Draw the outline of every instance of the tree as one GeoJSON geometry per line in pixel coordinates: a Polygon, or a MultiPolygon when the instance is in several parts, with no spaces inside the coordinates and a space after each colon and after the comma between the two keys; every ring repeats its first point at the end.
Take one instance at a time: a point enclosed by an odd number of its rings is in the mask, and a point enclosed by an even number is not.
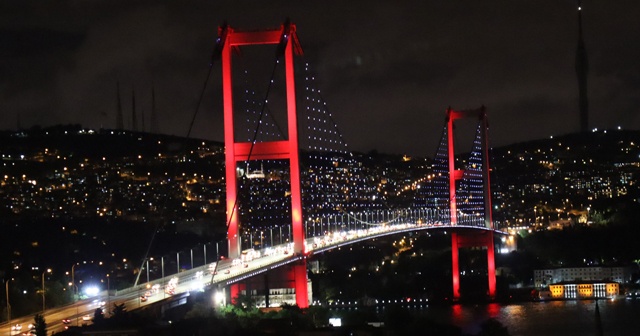
{"type": "Polygon", "coordinates": [[[112,326],[123,326],[128,325],[131,321],[131,317],[129,312],[127,311],[124,303],[118,304],[114,303],[112,308],[110,318],[106,321],[112,326]]]}
{"type": "Polygon", "coordinates": [[[235,299],[233,305],[236,311],[236,314],[241,315],[239,316],[246,315],[254,314],[258,311],[255,299],[248,295],[239,294],[235,299]]]}
{"type": "Polygon", "coordinates": [[[214,316],[214,308],[204,302],[196,302],[191,309],[185,315],[185,319],[192,318],[204,318],[214,316]]]}
{"type": "Polygon", "coordinates": [[[126,308],[124,303],[120,304],[119,305],[114,303],[113,308],[111,312],[111,318],[116,319],[123,319],[127,314],[126,308]]]}
{"type": "Polygon", "coordinates": [[[311,319],[313,324],[317,327],[325,327],[328,323],[330,316],[330,311],[325,307],[313,305],[308,307],[306,313],[311,319]]]}
{"type": "Polygon", "coordinates": [[[101,324],[105,319],[103,310],[100,308],[96,308],[98,309],[95,309],[93,320],[93,323],[97,325],[101,324]]]}
{"type": "Polygon", "coordinates": [[[37,313],[34,317],[34,326],[35,334],[38,336],[46,336],[47,334],[47,325],[43,315],[37,313]]]}
{"type": "Polygon", "coordinates": [[[261,313],[256,306],[255,300],[248,295],[239,294],[234,300],[234,304],[228,304],[219,311],[225,318],[235,320],[242,328],[249,328],[253,327],[261,313]]]}

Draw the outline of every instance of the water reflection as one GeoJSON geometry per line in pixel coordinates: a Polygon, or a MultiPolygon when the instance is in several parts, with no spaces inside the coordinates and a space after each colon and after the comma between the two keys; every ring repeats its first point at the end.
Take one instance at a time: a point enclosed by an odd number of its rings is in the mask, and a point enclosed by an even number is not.
{"type": "MultiPolygon", "coordinates": [[[[573,301],[529,302],[509,305],[492,304],[484,305],[454,305],[449,308],[443,307],[431,307],[421,312],[426,316],[459,326],[464,332],[472,334],[477,333],[481,324],[489,318],[494,318],[506,326],[512,336],[555,335],[585,335],[594,334],[596,326],[595,301],[587,300],[573,301]],[[448,316],[438,310],[448,309],[448,316]]],[[[640,328],[640,301],[619,300],[615,301],[599,301],[600,314],[605,334],[614,335],[638,335],[640,328]]]]}
{"type": "MultiPolygon", "coordinates": [[[[403,305],[403,308],[431,320],[458,326],[467,334],[478,334],[481,324],[490,318],[494,318],[506,326],[512,336],[594,335],[596,328],[595,301],[589,300],[572,301],[527,302],[516,304],[503,305],[496,303],[481,305],[472,305],[458,304],[449,306],[429,305],[403,305]]],[[[640,335],[640,300],[600,300],[599,305],[600,315],[605,335],[640,335]]],[[[376,312],[382,316],[387,309],[381,305],[377,307],[376,312]]]]}

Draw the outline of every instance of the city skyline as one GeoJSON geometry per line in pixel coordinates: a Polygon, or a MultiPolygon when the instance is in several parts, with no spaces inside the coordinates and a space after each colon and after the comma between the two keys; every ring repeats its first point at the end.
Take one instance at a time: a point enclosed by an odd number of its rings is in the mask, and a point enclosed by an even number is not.
{"type": "MultiPolygon", "coordinates": [[[[336,123],[352,150],[432,156],[442,129],[446,108],[465,109],[485,105],[489,113],[491,143],[496,146],[579,131],[580,125],[575,57],[578,42],[577,1],[566,1],[550,4],[505,2],[449,4],[434,3],[393,5],[382,2],[329,2],[281,3],[260,8],[249,2],[218,4],[194,1],[189,3],[152,2],[93,4],[66,2],[49,5],[30,2],[3,4],[0,35],[7,49],[0,56],[4,94],[0,106],[5,114],[0,129],[58,124],[78,123],[88,127],[116,128],[117,101],[116,82],[120,82],[124,115],[130,117],[132,96],[135,90],[137,114],[145,116],[144,124],[150,125],[152,93],[155,89],[159,133],[186,136],[207,71],[218,26],[226,21],[236,29],[257,29],[278,27],[288,16],[296,25],[305,56],[297,62],[308,62],[336,123]]],[[[637,64],[640,37],[631,14],[640,5],[631,1],[604,4],[583,0],[583,38],[589,58],[589,125],[594,128],[640,129],[640,118],[637,112],[640,71],[637,64]]],[[[214,63],[202,106],[199,110],[191,137],[222,141],[222,109],[219,63],[214,63]]],[[[269,78],[255,80],[257,89],[263,90],[269,78]]],[[[272,59],[257,69],[269,72],[272,59]]],[[[250,59],[250,50],[241,56],[250,59]]],[[[264,51],[271,59],[274,51],[264,51]]]]}

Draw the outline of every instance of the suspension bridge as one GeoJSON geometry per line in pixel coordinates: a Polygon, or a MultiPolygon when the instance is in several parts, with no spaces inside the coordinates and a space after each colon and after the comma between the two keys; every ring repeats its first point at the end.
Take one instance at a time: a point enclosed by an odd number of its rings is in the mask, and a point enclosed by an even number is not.
{"type": "MultiPolygon", "coordinates": [[[[488,297],[494,298],[496,294],[494,251],[494,235],[503,233],[493,225],[492,213],[487,116],[485,108],[460,111],[447,109],[441,139],[429,172],[396,190],[409,196],[394,199],[384,192],[385,180],[371,171],[352,153],[333,119],[326,103],[315,83],[315,77],[308,64],[304,64],[302,76],[295,74],[295,58],[303,54],[294,24],[287,22],[277,29],[254,31],[241,31],[225,25],[220,28],[215,50],[222,67],[226,176],[227,258],[164,277],[155,281],[105,295],[114,303],[124,303],[129,310],[197,289],[208,288],[228,288],[227,297],[232,300],[244,291],[248,291],[247,284],[251,283],[251,289],[286,288],[293,294],[299,307],[308,307],[311,301],[307,276],[307,260],[315,254],[339,247],[389,235],[426,230],[451,230],[453,299],[460,299],[460,278],[458,252],[460,248],[479,247],[487,250],[488,297]],[[265,92],[261,98],[254,88],[245,88],[240,98],[234,84],[232,58],[237,49],[257,45],[273,45],[276,50],[275,64],[265,92]],[[455,120],[470,119],[478,122],[472,148],[466,159],[456,161],[455,120]],[[284,104],[286,127],[279,126],[276,115],[278,108],[270,104],[270,93],[276,91],[278,71],[284,71],[284,104]],[[153,288],[163,288],[162,294],[141,298],[153,288]],[[254,281],[261,274],[265,280],[254,281]],[[302,77],[303,86],[296,83],[302,77]]],[[[44,312],[46,317],[66,316],[77,319],[96,310],[88,301],[44,312]]]]}
{"type": "MultiPolygon", "coordinates": [[[[487,133],[488,128],[485,108],[462,111],[448,110],[440,144],[435,156],[432,175],[414,183],[420,190],[407,208],[391,208],[367,174],[366,170],[353,158],[319,91],[314,84],[315,75],[309,73],[309,65],[305,65],[305,97],[302,108],[298,110],[294,57],[303,55],[294,24],[287,22],[278,29],[258,31],[237,31],[227,26],[220,27],[217,45],[222,65],[224,113],[228,239],[228,255],[231,260],[241,260],[243,250],[263,245],[263,241],[254,239],[275,226],[291,228],[287,238],[289,258],[285,276],[293,285],[298,306],[305,307],[309,305],[306,256],[320,245],[327,249],[337,240],[335,234],[343,235],[342,241],[354,242],[388,233],[440,226],[452,229],[453,298],[460,299],[459,281],[458,248],[480,246],[487,249],[489,298],[495,297],[494,228],[491,213],[491,199],[487,133]],[[256,45],[276,45],[277,53],[274,70],[263,100],[257,101],[246,97],[254,92],[246,89],[244,101],[255,108],[245,108],[247,123],[251,125],[245,141],[236,140],[236,120],[242,118],[241,108],[236,108],[232,80],[232,51],[237,48],[256,45]],[[460,167],[455,161],[454,122],[459,119],[474,119],[479,121],[472,149],[464,167],[460,167]],[[286,134],[274,120],[268,103],[276,68],[283,61],[286,99],[286,134]],[[259,174],[241,168],[256,165],[255,161],[261,161],[259,174]],[[265,175],[264,166],[269,166],[270,176],[265,175]],[[328,229],[333,220],[334,232],[328,229]],[[303,139],[309,143],[305,149],[303,139]]],[[[241,282],[228,283],[232,299],[245,288],[241,282]]]]}

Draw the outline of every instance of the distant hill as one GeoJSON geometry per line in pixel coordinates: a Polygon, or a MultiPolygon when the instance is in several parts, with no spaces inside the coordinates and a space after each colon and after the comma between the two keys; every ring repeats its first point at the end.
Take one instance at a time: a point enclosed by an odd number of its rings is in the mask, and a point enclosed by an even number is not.
{"type": "Polygon", "coordinates": [[[0,131],[0,149],[4,154],[25,155],[32,154],[48,147],[82,157],[92,158],[101,157],[123,157],[135,155],[156,155],[160,153],[173,153],[195,148],[204,142],[209,146],[223,147],[223,143],[198,139],[190,139],[176,136],[119,130],[102,129],[98,130],[85,129],[78,125],[61,125],[44,128],[34,128],[18,132],[12,131],[0,131]]]}

